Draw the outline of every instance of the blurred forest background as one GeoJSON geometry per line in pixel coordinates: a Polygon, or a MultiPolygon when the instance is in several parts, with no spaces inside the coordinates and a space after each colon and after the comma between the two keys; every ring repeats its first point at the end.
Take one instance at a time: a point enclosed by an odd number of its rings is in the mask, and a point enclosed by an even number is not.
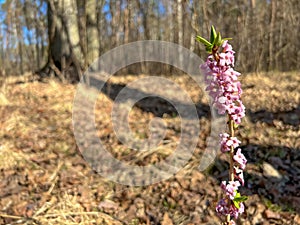
{"type": "MultiPolygon", "coordinates": [[[[0,25],[0,74],[23,74],[27,72],[37,72],[41,74],[54,75],[66,80],[78,80],[82,71],[99,56],[113,48],[126,43],[141,40],[161,40],[177,43],[204,57],[205,52],[200,45],[195,42],[195,35],[207,37],[209,29],[212,24],[227,37],[233,37],[232,43],[237,53],[237,69],[243,72],[276,71],[284,71],[299,70],[300,53],[299,49],[300,45],[299,18],[300,5],[298,0],[212,0],[206,1],[184,0],[62,0],[6,0],[1,2],[0,25]]],[[[172,68],[165,65],[156,66],[150,69],[142,65],[135,65],[134,73],[161,73],[168,74],[172,73],[172,68]]],[[[126,68],[123,73],[133,73],[126,68]]]]}

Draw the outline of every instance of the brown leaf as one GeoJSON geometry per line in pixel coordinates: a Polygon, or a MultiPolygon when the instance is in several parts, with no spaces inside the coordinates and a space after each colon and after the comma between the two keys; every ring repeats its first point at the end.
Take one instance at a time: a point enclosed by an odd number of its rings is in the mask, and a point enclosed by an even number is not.
{"type": "Polygon", "coordinates": [[[161,223],[163,225],[173,225],[173,223],[169,216],[167,212],[166,212],[163,217],[163,219],[161,223]]]}

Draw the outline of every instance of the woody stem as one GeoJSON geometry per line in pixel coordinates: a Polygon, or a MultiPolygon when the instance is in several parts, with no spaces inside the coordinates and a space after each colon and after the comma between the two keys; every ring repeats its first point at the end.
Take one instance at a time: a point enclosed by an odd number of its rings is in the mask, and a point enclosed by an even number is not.
{"type": "MultiPolygon", "coordinates": [[[[231,146],[229,154],[230,160],[229,178],[230,181],[234,181],[234,170],[233,166],[234,162],[233,161],[234,152],[234,148],[235,147],[231,146]]],[[[230,133],[230,137],[234,137],[234,122],[230,117],[228,114],[228,125],[230,133]]],[[[229,213],[226,218],[226,221],[229,225],[230,219],[231,221],[230,215],[229,213]]],[[[231,201],[231,200],[228,196],[228,204],[230,207],[231,201]]]]}
{"type": "MultiPolygon", "coordinates": [[[[233,167],[234,163],[233,159],[234,155],[234,148],[235,147],[231,146],[229,154],[230,162],[229,177],[229,181],[234,181],[234,169],[233,167]]],[[[230,137],[234,137],[235,134],[234,129],[234,122],[230,117],[228,114],[228,126],[230,133],[230,137]]],[[[218,47],[216,46],[214,46],[212,50],[212,54],[217,63],[218,65],[220,61],[220,60],[218,52],[218,47]]],[[[230,214],[229,213],[226,218],[226,222],[228,225],[231,219],[230,214]]],[[[230,207],[231,201],[231,200],[228,196],[228,204],[230,207]]]]}

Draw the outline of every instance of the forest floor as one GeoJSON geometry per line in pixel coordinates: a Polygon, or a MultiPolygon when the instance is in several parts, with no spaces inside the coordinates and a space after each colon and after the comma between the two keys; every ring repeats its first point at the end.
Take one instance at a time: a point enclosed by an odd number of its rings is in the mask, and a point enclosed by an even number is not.
{"type": "MultiPolygon", "coordinates": [[[[220,224],[220,220],[215,214],[216,201],[221,197],[220,181],[227,178],[227,168],[226,157],[220,155],[213,165],[203,173],[199,171],[197,161],[205,148],[205,141],[210,132],[210,116],[208,103],[201,90],[192,79],[185,75],[167,77],[186,90],[197,105],[201,134],[192,159],[184,169],[167,180],[146,186],[134,187],[115,183],[94,172],[81,155],[76,145],[72,124],[72,107],[76,85],[63,84],[51,79],[38,82],[34,76],[14,77],[7,78],[0,94],[0,224],[121,224],[134,225],[143,224],[182,225],[203,224],[220,224]]],[[[242,142],[241,147],[248,160],[245,176],[245,187],[241,189],[242,194],[250,196],[246,203],[246,212],[237,224],[255,225],[262,224],[300,224],[300,74],[295,72],[290,73],[264,73],[243,75],[242,82],[244,91],[243,100],[247,110],[247,115],[239,129],[238,136],[242,142]]],[[[134,159],[136,164],[150,163],[170,155],[175,148],[180,136],[180,120],[173,108],[161,99],[151,98],[142,104],[137,104],[129,113],[129,123],[132,130],[140,138],[149,137],[149,131],[145,128],[150,120],[159,115],[167,127],[166,136],[157,151],[152,151],[148,154],[137,154],[125,148],[114,134],[110,117],[115,95],[127,83],[144,76],[114,76],[110,81],[110,90],[99,93],[96,105],[96,125],[99,137],[107,150],[117,158],[127,160],[134,159]]]]}

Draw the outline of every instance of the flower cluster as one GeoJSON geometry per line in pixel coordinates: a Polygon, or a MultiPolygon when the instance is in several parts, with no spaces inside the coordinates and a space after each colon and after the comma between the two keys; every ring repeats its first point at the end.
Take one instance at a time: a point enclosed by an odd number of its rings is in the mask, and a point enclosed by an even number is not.
{"type": "MultiPolygon", "coordinates": [[[[216,208],[216,210],[219,216],[228,215],[228,214],[236,219],[238,218],[239,214],[241,214],[243,213],[245,208],[244,209],[244,205],[241,201],[241,203],[239,203],[239,208],[238,208],[234,205],[231,204],[229,207],[226,199],[225,200],[224,198],[220,200],[216,208]]],[[[235,224],[233,220],[229,221],[232,222],[229,224],[235,224]]]]}
{"type": "MultiPolygon", "coordinates": [[[[231,46],[226,39],[222,44],[221,52],[212,51],[205,63],[200,66],[200,68],[203,72],[205,76],[205,81],[207,85],[206,89],[211,97],[215,108],[217,109],[219,114],[228,114],[229,120],[233,122],[232,126],[240,124],[242,119],[245,115],[245,108],[241,100],[242,89],[241,88],[241,84],[238,80],[240,73],[233,69],[234,63],[234,52],[231,46]]],[[[237,147],[241,143],[231,132],[231,136],[227,133],[222,133],[220,136],[221,151],[224,153],[229,152],[231,156],[231,169],[230,173],[232,174],[231,179],[227,184],[226,180],[222,182],[221,187],[226,197],[220,200],[216,208],[217,213],[221,216],[225,216],[230,215],[230,218],[237,218],[239,214],[244,213],[244,206],[243,201],[247,200],[245,196],[241,196],[238,190],[239,186],[244,185],[244,180],[243,171],[245,168],[247,161],[244,155],[241,153],[241,149],[237,147]]],[[[234,220],[229,220],[227,224],[235,224],[234,220]]]]}
{"type": "Polygon", "coordinates": [[[205,75],[205,81],[207,85],[206,89],[209,93],[213,100],[213,104],[218,110],[219,114],[224,114],[227,112],[231,119],[237,124],[241,124],[241,118],[245,116],[245,108],[240,98],[242,93],[241,84],[237,79],[240,73],[236,71],[231,67],[234,66],[234,52],[231,46],[226,39],[222,45],[223,50],[218,56],[218,61],[213,54],[209,55],[205,63],[200,66],[205,75]]]}
{"type": "MultiPolygon", "coordinates": [[[[229,214],[231,217],[238,218],[238,215],[244,213],[244,205],[242,201],[243,199],[238,191],[239,186],[244,185],[244,180],[243,171],[245,168],[247,161],[245,157],[241,152],[239,147],[233,157],[234,165],[233,164],[234,172],[234,178],[238,180],[236,180],[227,182],[226,181],[222,181],[221,187],[227,197],[222,199],[217,203],[216,212],[221,216],[225,216],[229,214]]],[[[235,148],[239,146],[240,141],[238,141],[236,137],[231,137],[225,133],[220,135],[221,139],[221,148],[222,152],[226,152],[231,147],[235,148]]],[[[231,224],[234,224],[233,220],[231,224]]]]}
{"type": "Polygon", "coordinates": [[[227,199],[224,198],[220,200],[216,208],[217,213],[221,216],[224,216],[229,214],[230,216],[235,218],[236,220],[238,217],[238,215],[244,212],[244,205],[241,201],[240,203],[238,200],[236,204],[228,204],[228,202],[227,200],[229,199],[234,201],[236,199],[237,195],[239,196],[238,192],[237,191],[239,186],[241,185],[239,181],[229,181],[227,185],[226,182],[227,181],[223,181],[221,185],[222,190],[226,193],[227,199]]]}

